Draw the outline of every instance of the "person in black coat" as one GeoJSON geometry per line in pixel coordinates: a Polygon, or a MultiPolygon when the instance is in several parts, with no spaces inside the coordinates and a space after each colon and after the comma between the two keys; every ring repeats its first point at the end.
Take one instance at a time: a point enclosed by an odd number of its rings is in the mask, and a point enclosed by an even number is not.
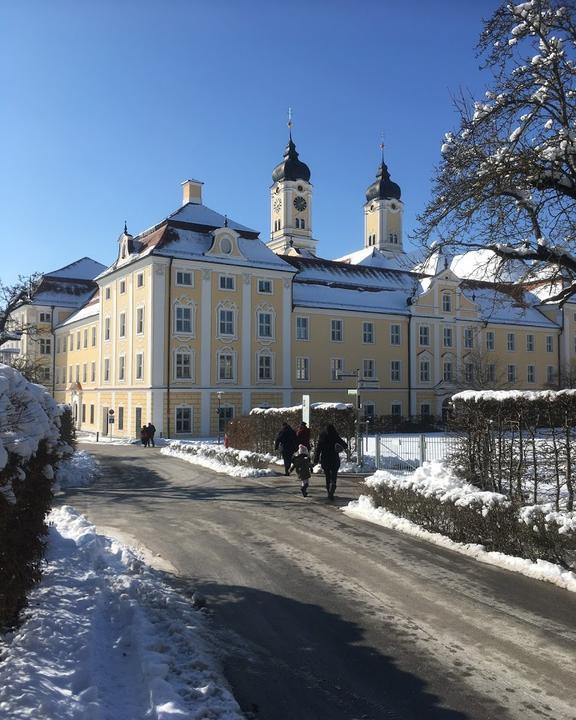
{"type": "Polygon", "coordinates": [[[313,464],[316,465],[319,461],[325,474],[328,497],[331,501],[334,497],[337,481],[337,476],[340,465],[340,452],[348,448],[346,442],[340,437],[333,424],[328,424],[325,429],[320,433],[315,450],[313,464]]]}
{"type": "Polygon", "coordinates": [[[283,423],[282,427],[276,438],[274,448],[276,450],[281,449],[283,459],[285,468],[285,475],[289,476],[292,462],[292,458],[298,445],[298,441],[294,429],[286,423],[283,423]]]}

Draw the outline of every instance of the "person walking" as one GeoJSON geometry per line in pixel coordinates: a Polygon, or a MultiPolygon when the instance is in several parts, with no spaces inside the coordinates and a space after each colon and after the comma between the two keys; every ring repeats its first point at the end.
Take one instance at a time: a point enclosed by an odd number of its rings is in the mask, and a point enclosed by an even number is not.
{"type": "Polygon", "coordinates": [[[307,449],[309,453],[310,450],[310,438],[311,440],[310,430],[305,421],[302,421],[296,431],[297,440],[300,445],[304,445],[307,449]]]}
{"type": "Polygon", "coordinates": [[[149,445],[151,444],[153,448],[154,447],[155,447],[154,437],[156,430],[155,426],[150,421],[147,426],[149,445]]]}
{"type": "Polygon", "coordinates": [[[292,458],[298,445],[296,434],[293,428],[285,422],[283,425],[276,438],[274,448],[276,450],[280,449],[282,454],[285,468],[285,474],[287,477],[290,473],[290,469],[292,462],[292,458]]]}
{"type": "Polygon", "coordinates": [[[333,500],[336,488],[338,471],[340,466],[340,452],[348,448],[346,442],[340,437],[333,424],[328,424],[325,429],[320,433],[315,450],[313,464],[316,465],[319,461],[325,474],[327,495],[330,500],[333,500]]]}
{"type": "Polygon", "coordinates": [[[143,426],[141,429],[140,436],[142,444],[145,448],[149,446],[149,437],[148,430],[147,426],[143,426]]]}
{"type": "Polygon", "coordinates": [[[292,464],[290,468],[290,472],[295,469],[297,475],[301,482],[301,492],[304,497],[307,497],[308,492],[309,481],[312,474],[312,467],[307,446],[300,444],[297,451],[292,458],[292,464]]]}

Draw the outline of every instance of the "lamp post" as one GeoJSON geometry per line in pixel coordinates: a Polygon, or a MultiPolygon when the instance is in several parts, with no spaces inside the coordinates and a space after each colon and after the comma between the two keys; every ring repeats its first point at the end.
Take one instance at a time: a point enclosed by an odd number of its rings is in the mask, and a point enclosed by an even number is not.
{"type": "Polygon", "coordinates": [[[362,454],[360,422],[360,413],[361,403],[360,390],[364,387],[364,383],[377,383],[380,381],[375,378],[361,378],[360,369],[358,368],[353,371],[348,373],[341,372],[337,375],[339,379],[346,378],[356,378],[356,386],[355,390],[349,390],[348,392],[355,395],[355,413],[356,431],[355,436],[357,459],[357,464],[361,467],[363,463],[362,454]]]}
{"type": "Polygon", "coordinates": [[[222,396],[222,392],[217,392],[217,400],[218,404],[217,408],[218,424],[218,445],[220,445],[221,433],[221,416],[222,412],[221,405],[222,396]]]}

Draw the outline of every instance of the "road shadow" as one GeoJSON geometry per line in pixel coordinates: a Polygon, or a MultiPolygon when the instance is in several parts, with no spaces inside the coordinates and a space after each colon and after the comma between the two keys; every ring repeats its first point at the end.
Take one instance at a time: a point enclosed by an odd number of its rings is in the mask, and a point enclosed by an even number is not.
{"type": "MultiPolygon", "coordinates": [[[[206,599],[208,611],[215,621],[215,631],[223,651],[223,669],[235,696],[246,716],[259,720],[466,720],[472,716],[443,706],[440,698],[429,690],[425,681],[416,674],[400,669],[395,658],[379,651],[366,642],[362,628],[355,623],[316,605],[246,587],[188,581],[181,578],[170,578],[169,582],[188,594],[198,590],[206,599]]],[[[503,719],[506,713],[497,715],[503,719]]]]}

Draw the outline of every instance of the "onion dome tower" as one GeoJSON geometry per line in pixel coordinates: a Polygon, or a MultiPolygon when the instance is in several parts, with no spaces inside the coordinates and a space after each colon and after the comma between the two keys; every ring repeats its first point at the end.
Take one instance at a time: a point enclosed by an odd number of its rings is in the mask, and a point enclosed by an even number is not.
{"type": "Polygon", "coordinates": [[[401,190],[398,184],[392,181],[387,166],[384,161],[384,146],[381,142],[381,161],[377,171],[376,180],[367,188],[364,208],[365,226],[364,247],[375,247],[380,250],[395,253],[393,254],[403,253],[402,230],[403,204],[401,200],[401,190]]]}
{"type": "Polygon", "coordinates": [[[312,186],[310,182],[310,168],[301,161],[292,138],[292,116],[289,110],[289,140],[284,152],[283,160],[275,167],[272,173],[271,200],[271,239],[267,244],[277,254],[286,254],[292,248],[315,255],[317,241],[312,238],[312,186]]]}

